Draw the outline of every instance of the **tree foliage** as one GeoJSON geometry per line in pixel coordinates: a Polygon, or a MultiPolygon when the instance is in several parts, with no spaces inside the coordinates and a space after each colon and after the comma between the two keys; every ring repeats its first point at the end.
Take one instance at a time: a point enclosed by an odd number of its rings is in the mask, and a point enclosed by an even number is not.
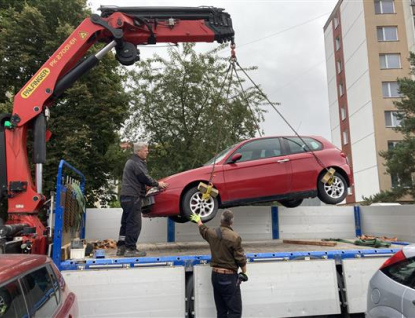
{"type": "MultiPolygon", "coordinates": [[[[397,186],[388,191],[384,191],[368,198],[364,198],[368,203],[375,202],[392,202],[400,200],[406,195],[409,195],[415,199],[415,182],[414,178],[415,174],[415,81],[411,78],[403,78],[398,80],[399,89],[402,96],[402,100],[394,102],[398,112],[397,118],[401,120],[400,125],[395,129],[403,134],[403,140],[398,142],[394,147],[379,154],[386,160],[386,172],[395,178],[397,186]]],[[[410,52],[411,74],[415,76],[415,54],[410,52]]]]}
{"type": "MultiPolygon", "coordinates": [[[[44,169],[44,194],[55,189],[57,169],[60,159],[64,159],[85,174],[88,203],[89,207],[98,200],[110,201],[108,183],[114,173],[119,173],[119,166],[124,164],[122,152],[114,151],[114,145],[118,146],[120,140],[118,131],[128,114],[128,96],[123,89],[126,76],[113,56],[109,53],[99,65],[79,80],[58,99],[51,108],[51,117],[47,128],[54,134],[47,145],[47,163],[44,169]]],[[[0,109],[5,112],[12,112],[12,98],[25,84],[82,21],[91,14],[86,5],[86,0],[36,0],[24,1],[2,0],[0,6],[0,109]]],[[[92,48],[90,52],[95,52],[99,48],[92,48]]]]}
{"type": "Polygon", "coordinates": [[[169,59],[164,59],[157,55],[139,64],[139,70],[131,75],[132,80],[130,85],[132,101],[130,110],[132,115],[126,126],[125,137],[129,139],[144,139],[152,144],[149,168],[154,177],[162,177],[197,167],[207,161],[222,149],[246,138],[253,137],[258,129],[258,125],[263,119],[263,112],[258,105],[263,101],[263,97],[254,88],[245,88],[243,92],[234,73],[228,72],[230,65],[228,59],[221,58],[216,54],[221,47],[207,53],[195,53],[194,44],[185,44],[180,48],[172,48],[168,49],[169,59]]]}

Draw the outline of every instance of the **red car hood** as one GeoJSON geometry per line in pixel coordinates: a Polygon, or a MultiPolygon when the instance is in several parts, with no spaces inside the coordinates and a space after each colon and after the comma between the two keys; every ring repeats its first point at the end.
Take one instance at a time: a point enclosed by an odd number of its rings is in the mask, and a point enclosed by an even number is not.
{"type": "MultiPolygon", "coordinates": [[[[202,167],[190,170],[175,174],[159,180],[168,183],[170,188],[182,187],[188,184],[189,182],[197,180],[209,180],[212,172],[212,165],[207,166],[202,166],[202,167]]],[[[216,165],[214,171],[214,175],[222,171],[222,165],[216,165]]],[[[213,182],[215,179],[213,176],[213,182]]]]}

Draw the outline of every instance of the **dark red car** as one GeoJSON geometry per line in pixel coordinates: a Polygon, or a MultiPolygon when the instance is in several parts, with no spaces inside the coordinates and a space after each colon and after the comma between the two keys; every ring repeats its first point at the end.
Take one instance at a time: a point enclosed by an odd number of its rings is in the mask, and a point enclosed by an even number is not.
{"type": "Polygon", "coordinates": [[[70,291],[61,274],[50,258],[44,255],[20,254],[0,254],[0,317],[75,317],[79,317],[79,310],[76,295],[70,291]]]}
{"type": "Polygon", "coordinates": [[[316,136],[292,137],[277,136],[256,138],[243,141],[224,150],[201,167],[174,175],[160,180],[169,183],[167,190],[155,193],[153,203],[145,208],[146,216],[151,217],[168,216],[176,222],[186,222],[192,212],[199,214],[204,222],[213,219],[219,208],[223,208],[247,205],[255,203],[277,201],[287,207],[295,207],[300,205],[304,198],[312,198],[318,196],[320,200],[327,204],[337,204],[343,201],[348,194],[348,188],[353,185],[352,171],[345,154],[324,138],[316,136]],[[212,181],[213,185],[219,192],[218,196],[203,200],[202,193],[197,189],[200,182],[207,183],[210,179],[214,162],[215,162],[212,181]],[[322,177],[326,174],[328,167],[336,170],[333,178],[327,183],[321,182],[322,177]]]}

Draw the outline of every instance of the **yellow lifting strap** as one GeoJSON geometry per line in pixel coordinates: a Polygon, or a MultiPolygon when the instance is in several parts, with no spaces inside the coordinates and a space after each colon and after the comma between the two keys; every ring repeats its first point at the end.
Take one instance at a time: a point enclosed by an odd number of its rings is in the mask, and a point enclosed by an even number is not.
{"type": "Polygon", "coordinates": [[[322,178],[321,181],[322,182],[326,184],[331,185],[334,180],[333,175],[334,177],[335,172],[336,172],[334,168],[330,168],[322,178]]]}
{"type": "Polygon", "coordinates": [[[208,185],[202,182],[200,182],[198,186],[198,190],[202,193],[202,199],[206,201],[210,199],[212,197],[216,197],[219,193],[219,191],[217,189],[213,188],[213,184],[211,183],[208,185]]]}

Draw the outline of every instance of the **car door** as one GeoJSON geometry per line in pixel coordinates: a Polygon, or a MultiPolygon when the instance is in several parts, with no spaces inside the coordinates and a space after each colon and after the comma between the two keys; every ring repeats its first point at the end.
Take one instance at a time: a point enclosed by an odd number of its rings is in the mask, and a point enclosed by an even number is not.
{"type": "Polygon", "coordinates": [[[23,287],[27,306],[29,310],[30,316],[43,317],[53,317],[59,305],[60,297],[60,292],[56,281],[52,280],[52,271],[48,264],[28,273],[21,279],[23,287]]]}
{"type": "Polygon", "coordinates": [[[316,189],[317,185],[316,181],[319,173],[322,169],[313,155],[310,150],[314,151],[317,156],[319,151],[323,149],[323,145],[318,141],[313,138],[307,137],[302,137],[301,139],[298,137],[286,137],[282,138],[286,153],[288,154],[287,158],[290,162],[291,171],[289,183],[291,183],[291,192],[298,192],[316,189]]]}
{"type": "Polygon", "coordinates": [[[288,176],[290,170],[289,165],[290,164],[286,157],[282,155],[282,150],[279,138],[264,138],[247,142],[237,149],[233,153],[230,157],[238,153],[242,155],[241,159],[235,162],[226,162],[223,167],[226,192],[226,201],[237,201],[242,200],[255,201],[255,199],[262,198],[271,197],[279,194],[283,194],[289,191],[288,176]]]}

